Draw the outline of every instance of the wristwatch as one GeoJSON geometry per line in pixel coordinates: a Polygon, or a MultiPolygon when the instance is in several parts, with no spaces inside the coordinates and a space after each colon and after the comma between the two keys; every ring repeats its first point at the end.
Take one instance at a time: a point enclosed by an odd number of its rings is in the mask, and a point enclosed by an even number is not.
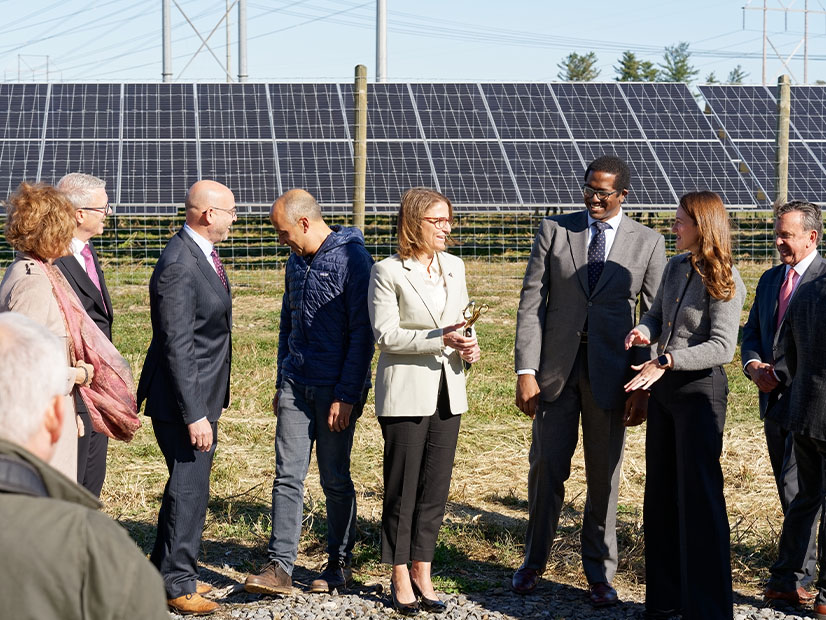
{"type": "Polygon", "coordinates": [[[661,368],[666,369],[669,367],[669,360],[667,356],[668,355],[662,354],[664,355],[661,355],[656,358],[658,366],[661,368]]]}

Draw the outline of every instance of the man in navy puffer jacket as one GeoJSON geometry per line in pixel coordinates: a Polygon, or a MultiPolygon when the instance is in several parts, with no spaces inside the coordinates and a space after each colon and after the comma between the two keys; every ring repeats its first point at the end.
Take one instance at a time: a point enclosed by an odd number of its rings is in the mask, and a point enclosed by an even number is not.
{"type": "Polygon", "coordinates": [[[272,493],[272,531],[268,548],[269,562],[262,572],[248,576],[244,586],[249,592],[283,595],[293,593],[291,576],[296,559],[302,520],[304,484],[314,441],[321,483],[326,498],[328,551],[328,566],[310,586],[310,592],[326,592],[347,587],[352,582],[351,554],[355,539],[356,509],[355,493],[350,474],[350,454],[356,420],[361,413],[370,385],[370,366],[375,344],[367,310],[367,289],[373,260],[365,248],[363,234],[356,228],[329,227],[323,219],[318,202],[304,190],[294,189],[277,198],[269,215],[280,241],[293,249],[287,263],[279,333],[277,378],[273,409],[278,419],[275,442],[276,472],[272,493]]]}

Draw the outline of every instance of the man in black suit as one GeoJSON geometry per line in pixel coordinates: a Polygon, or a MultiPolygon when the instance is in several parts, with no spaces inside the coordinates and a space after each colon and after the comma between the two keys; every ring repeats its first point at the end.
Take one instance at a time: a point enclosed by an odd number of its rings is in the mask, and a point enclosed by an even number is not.
{"type": "MultiPolygon", "coordinates": [[[[69,200],[75,208],[76,229],[71,245],[72,254],[58,259],[55,263],[64,275],[78,296],[87,313],[101,330],[110,340],[113,317],[112,305],[98,257],[91,239],[103,233],[106,217],[111,211],[104,180],[84,173],[69,173],[58,182],[57,187],[69,200]]],[[[83,433],[78,439],[78,455],[77,482],[99,498],[105,480],[108,438],[105,434],[94,431],[88,409],[77,390],[75,396],[76,411],[82,422],[83,433]]]]}
{"type": "MultiPolygon", "coordinates": [[[[809,545],[811,531],[826,498],[823,473],[826,462],[826,384],[823,379],[826,374],[826,357],[823,350],[822,330],[826,322],[826,277],[822,276],[796,293],[789,305],[784,322],[784,349],[786,371],[777,370],[781,382],[792,380],[782,400],[783,405],[774,407],[767,412],[767,416],[792,434],[799,490],[787,509],[779,542],[778,558],[771,568],[767,591],[786,595],[783,600],[794,601],[798,582],[797,573],[805,561],[809,545]]],[[[826,619],[826,586],[824,568],[826,561],[826,550],[822,544],[818,548],[817,559],[820,566],[814,610],[816,618],[826,619]]]]}
{"type": "Polygon", "coordinates": [[[157,263],[149,284],[151,319],[153,334],[138,386],[138,407],[146,399],[146,415],[152,418],[153,430],[170,472],[158,517],[157,536],[150,559],[160,570],[166,588],[169,606],[178,613],[204,615],[216,611],[220,606],[200,596],[209,590],[209,586],[197,583],[197,561],[209,495],[209,478],[217,440],[218,418],[229,403],[231,352],[232,303],[227,276],[214,245],[226,239],[236,215],[234,194],[221,183],[203,180],[191,186],[186,199],[186,224],[167,244],[157,263]]]}
{"type": "MultiPolygon", "coordinates": [[[[817,245],[822,232],[821,212],[819,207],[808,202],[795,201],[779,206],[775,214],[775,242],[782,263],[765,272],[760,278],[748,320],[743,329],[741,356],[745,373],[759,388],[760,415],[764,422],[765,435],[771,464],[784,514],[798,492],[798,473],[791,434],[766,415],[775,406],[781,406],[788,386],[778,381],[778,375],[785,374],[786,361],[782,354],[775,355],[783,341],[785,329],[784,313],[791,299],[809,283],[826,273],[826,261],[817,253],[817,245]]],[[[768,589],[765,593],[767,599],[789,600],[794,603],[811,601],[814,597],[805,588],[815,576],[817,519],[810,529],[810,538],[805,562],[796,569],[797,585],[793,592],[778,592],[768,589]]]]}

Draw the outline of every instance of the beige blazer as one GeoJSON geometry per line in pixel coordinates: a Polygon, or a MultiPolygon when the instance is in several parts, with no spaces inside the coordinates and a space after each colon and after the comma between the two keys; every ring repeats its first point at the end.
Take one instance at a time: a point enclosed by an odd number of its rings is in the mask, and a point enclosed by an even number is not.
{"type": "MultiPolygon", "coordinates": [[[[63,317],[46,274],[27,254],[17,253],[14,262],[8,267],[0,284],[0,311],[15,311],[44,326],[66,344],[67,364],[69,359],[68,337],[63,317]]],[[[62,434],[48,463],[74,481],[77,477],[77,456],[78,430],[73,396],[69,395],[64,399],[64,417],[62,434]]],[[[72,388],[74,384],[67,384],[67,390],[72,388]]]]}
{"type": "Polygon", "coordinates": [[[451,351],[449,355],[443,355],[442,328],[462,321],[462,312],[468,302],[464,265],[461,259],[446,253],[438,253],[438,258],[445,278],[447,295],[444,310],[440,315],[432,308],[425,292],[425,282],[420,272],[415,269],[415,259],[402,259],[396,254],[375,264],[372,269],[368,295],[368,308],[372,326],[380,353],[376,372],[375,399],[377,416],[430,416],[436,411],[442,369],[444,368],[452,415],[460,414],[468,410],[463,363],[457,351],[451,351]]]}

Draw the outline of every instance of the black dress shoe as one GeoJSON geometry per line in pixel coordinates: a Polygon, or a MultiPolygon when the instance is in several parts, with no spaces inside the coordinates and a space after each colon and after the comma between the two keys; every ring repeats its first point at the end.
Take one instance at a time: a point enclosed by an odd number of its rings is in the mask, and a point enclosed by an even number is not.
{"type": "Polygon", "coordinates": [[[414,583],[411,578],[411,584],[415,595],[419,598],[421,607],[424,611],[437,614],[445,611],[447,606],[444,602],[438,599],[430,599],[425,597],[415,582],[414,583]]]}
{"type": "Polygon", "coordinates": [[[618,598],[616,590],[607,582],[597,582],[589,585],[589,599],[592,605],[597,608],[611,606],[618,603],[618,598]]]}
{"type": "Polygon", "coordinates": [[[528,568],[519,568],[514,574],[512,578],[512,590],[519,594],[528,594],[536,588],[539,580],[539,570],[528,568]]]}
{"type": "Polygon", "coordinates": [[[417,615],[420,610],[418,601],[411,603],[403,603],[399,602],[396,596],[395,588],[391,580],[390,589],[391,598],[394,610],[403,615],[410,616],[417,615]]]}

